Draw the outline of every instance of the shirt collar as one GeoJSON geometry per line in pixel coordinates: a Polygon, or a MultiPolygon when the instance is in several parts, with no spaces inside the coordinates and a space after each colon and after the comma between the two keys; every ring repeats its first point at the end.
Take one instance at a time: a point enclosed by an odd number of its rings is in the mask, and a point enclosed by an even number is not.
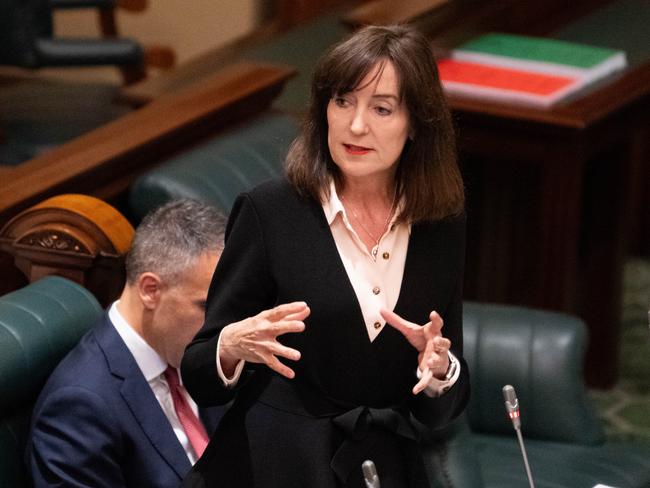
{"type": "MultiPolygon", "coordinates": [[[[331,226],[336,217],[340,214],[344,222],[347,224],[348,217],[344,206],[337,193],[334,181],[331,179],[330,184],[329,198],[324,199],[323,208],[327,223],[331,226]]],[[[394,225],[404,206],[404,201],[402,197],[397,205],[396,211],[391,218],[390,225],[394,225]]],[[[411,224],[409,224],[407,227],[410,235],[411,224]]]]}
{"type": "Polygon", "coordinates": [[[108,313],[111,322],[127,347],[133,356],[139,368],[148,382],[161,375],[166,369],[168,365],[164,359],[134,330],[118,310],[117,305],[120,301],[116,301],[111,306],[108,313]]]}
{"type": "Polygon", "coordinates": [[[324,200],[323,206],[324,212],[329,226],[331,226],[336,217],[340,214],[344,217],[346,217],[345,209],[336,191],[336,189],[333,179],[330,182],[329,197],[324,200]]]}

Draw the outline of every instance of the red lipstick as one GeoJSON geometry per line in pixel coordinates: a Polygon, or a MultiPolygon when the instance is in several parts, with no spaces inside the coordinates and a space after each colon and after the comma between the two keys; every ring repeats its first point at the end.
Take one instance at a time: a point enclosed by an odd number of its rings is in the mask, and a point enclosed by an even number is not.
{"type": "Polygon", "coordinates": [[[344,143],[343,145],[348,153],[354,155],[362,155],[367,153],[371,151],[371,149],[369,148],[344,143]]]}

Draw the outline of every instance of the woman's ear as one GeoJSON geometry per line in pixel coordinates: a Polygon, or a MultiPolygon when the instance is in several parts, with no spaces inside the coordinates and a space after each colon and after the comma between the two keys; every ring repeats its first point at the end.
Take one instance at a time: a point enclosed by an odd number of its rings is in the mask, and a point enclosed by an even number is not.
{"type": "Polygon", "coordinates": [[[144,307],[149,310],[155,309],[160,301],[163,285],[161,278],[157,274],[150,272],[145,272],[138,277],[137,282],[138,293],[144,307]]]}

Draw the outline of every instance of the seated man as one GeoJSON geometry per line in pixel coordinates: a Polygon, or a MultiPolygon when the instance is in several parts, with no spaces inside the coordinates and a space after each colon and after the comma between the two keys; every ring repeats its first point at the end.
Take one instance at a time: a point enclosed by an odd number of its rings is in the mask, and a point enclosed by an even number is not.
{"type": "Polygon", "coordinates": [[[184,349],[203,323],[207,290],[223,246],[225,219],[213,208],[192,200],[179,200],[159,208],[147,216],[137,230],[126,261],[127,282],[120,298],[56,368],[43,389],[34,410],[28,456],[35,487],[177,487],[201,454],[222,413],[220,409],[198,410],[179,380],[178,370],[184,349]]]}

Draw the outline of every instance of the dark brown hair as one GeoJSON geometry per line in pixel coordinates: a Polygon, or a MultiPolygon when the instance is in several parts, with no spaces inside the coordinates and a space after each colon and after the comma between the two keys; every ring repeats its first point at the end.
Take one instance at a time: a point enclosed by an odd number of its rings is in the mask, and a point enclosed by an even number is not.
{"type": "Polygon", "coordinates": [[[310,108],[300,134],[292,144],[285,163],[288,180],[300,194],[311,197],[319,201],[328,194],[330,178],[341,183],[341,174],[331,157],[328,146],[327,106],[331,98],[354,90],[376,64],[391,61],[399,78],[400,98],[409,112],[410,131],[414,138],[406,140],[396,172],[398,198],[404,198],[405,206],[398,220],[406,222],[437,220],[462,212],[464,205],[464,193],[462,180],[456,158],[455,138],[450,116],[439,81],[438,73],[428,41],[422,34],[407,26],[370,26],[361,29],[346,40],[332,47],[317,63],[312,80],[310,108]]]}

